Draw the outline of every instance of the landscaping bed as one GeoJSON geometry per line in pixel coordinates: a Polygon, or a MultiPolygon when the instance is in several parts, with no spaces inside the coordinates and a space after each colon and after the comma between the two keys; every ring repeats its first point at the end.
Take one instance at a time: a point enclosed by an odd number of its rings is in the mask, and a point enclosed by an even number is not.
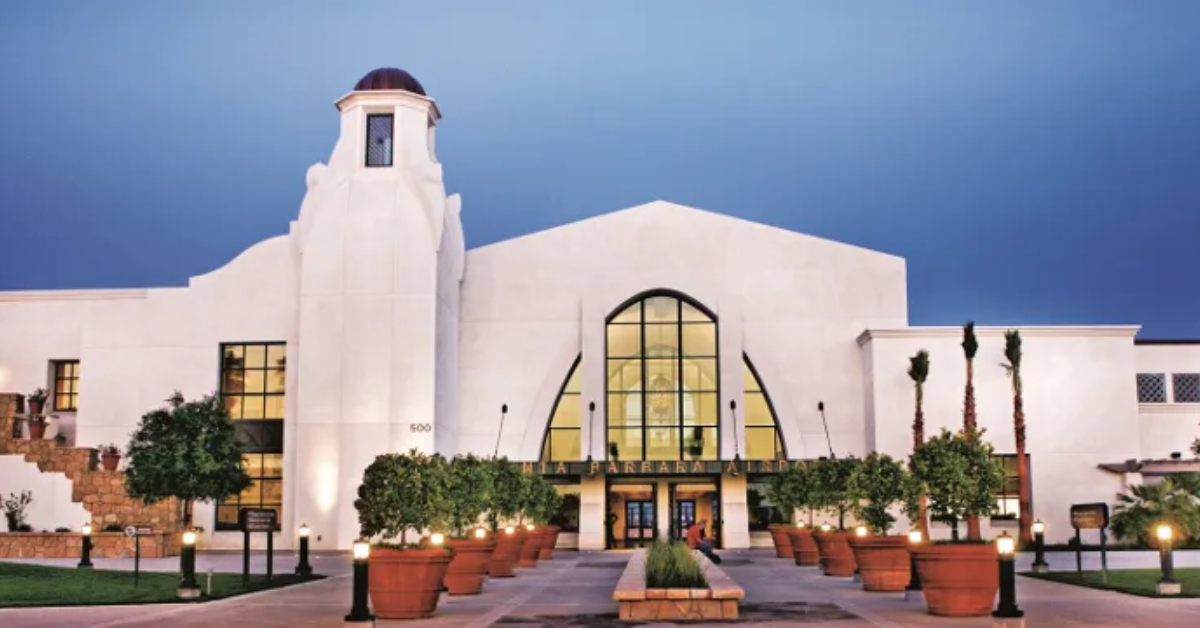
{"type": "Polygon", "coordinates": [[[1162,575],[1161,569],[1109,570],[1107,583],[1102,581],[1101,571],[1083,571],[1081,580],[1074,571],[1051,572],[1044,574],[1023,573],[1024,576],[1056,582],[1097,589],[1107,590],[1145,597],[1175,597],[1193,598],[1200,597],[1200,568],[1183,568],[1174,570],[1174,579],[1182,585],[1182,593],[1177,595],[1159,596],[1156,591],[1156,584],[1162,575]]]}
{"type": "MultiPolygon", "coordinates": [[[[78,606],[164,603],[202,602],[291,585],[320,578],[320,576],[304,578],[289,574],[278,575],[267,581],[264,576],[252,576],[247,586],[243,586],[241,574],[218,573],[213,575],[211,596],[205,595],[195,600],[179,600],[176,591],[180,578],[178,573],[142,572],[139,577],[139,584],[135,588],[133,572],[50,567],[0,562],[0,607],[78,606]]],[[[197,579],[203,591],[207,591],[207,574],[198,574],[197,579]]]]}
{"type": "Polygon", "coordinates": [[[613,598],[619,605],[619,618],[623,621],[697,621],[734,620],[738,618],[739,604],[744,597],[744,591],[718,567],[714,565],[700,552],[689,550],[681,543],[669,544],[657,542],[648,549],[638,549],[632,555],[614,591],[613,598]]]}

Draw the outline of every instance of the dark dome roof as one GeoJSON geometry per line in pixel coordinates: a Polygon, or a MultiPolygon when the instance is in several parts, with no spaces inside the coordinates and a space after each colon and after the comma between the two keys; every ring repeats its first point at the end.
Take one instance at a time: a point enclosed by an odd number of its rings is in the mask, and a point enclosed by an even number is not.
{"type": "Polygon", "coordinates": [[[397,68],[379,68],[368,73],[361,78],[354,87],[354,91],[402,90],[425,96],[426,92],[423,87],[412,75],[405,71],[397,68]]]}

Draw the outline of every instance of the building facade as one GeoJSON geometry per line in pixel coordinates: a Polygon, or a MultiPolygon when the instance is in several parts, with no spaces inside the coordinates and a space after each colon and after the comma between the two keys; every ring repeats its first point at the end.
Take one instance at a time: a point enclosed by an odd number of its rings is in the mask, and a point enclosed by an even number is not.
{"type": "MultiPolygon", "coordinates": [[[[760,532],[775,514],[762,493],[762,481],[792,461],[883,451],[899,458],[910,453],[913,387],[906,373],[909,356],[926,348],[933,362],[925,393],[927,433],[959,426],[965,373],[958,329],[908,326],[905,260],[895,256],[659,201],[468,251],[464,248],[461,199],[446,195],[434,143],[440,109],[408,73],[387,68],[370,73],[336,103],[342,129],[329,161],[308,168],[306,197],[286,234],[258,243],[224,266],[175,289],[0,292],[0,391],[51,390],[51,432],[80,447],[125,442],[140,417],[178,389],[188,398],[219,391],[248,446],[246,464],[256,484],[240,496],[195,509],[207,548],[238,546],[237,511],[244,507],[278,508],[284,545],[301,522],[311,526],[314,549],[347,548],[359,533],[353,502],[363,469],[379,454],[415,448],[443,453],[502,454],[553,480],[567,496],[564,542],[589,550],[635,543],[704,517],[725,548],[768,542],[760,532]]],[[[1200,343],[1138,342],[1134,326],[1019,327],[1025,340],[1025,402],[1035,515],[1048,523],[1051,541],[1067,538],[1071,503],[1110,501],[1128,483],[1142,481],[1138,464],[1112,465],[1187,452],[1200,418],[1200,343]]],[[[1004,328],[982,328],[975,372],[979,422],[1014,474],[1011,387],[1001,363],[1004,328]]],[[[17,456],[0,456],[5,491],[36,488],[31,521],[38,528],[71,525],[85,516],[66,488],[17,456]]],[[[1015,483],[1010,482],[985,530],[1015,525],[1015,483]]]]}

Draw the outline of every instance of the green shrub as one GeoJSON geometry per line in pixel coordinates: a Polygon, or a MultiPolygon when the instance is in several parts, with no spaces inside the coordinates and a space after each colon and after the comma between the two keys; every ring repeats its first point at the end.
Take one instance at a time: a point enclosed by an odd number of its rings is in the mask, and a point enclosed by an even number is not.
{"type": "Polygon", "coordinates": [[[901,463],[884,454],[872,452],[854,469],[849,482],[849,490],[855,497],[853,509],[856,516],[860,521],[865,521],[876,534],[887,534],[895,520],[888,510],[895,504],[904,499],[906,486],[909,480],[907,471],[901,463]]]}
{"type": "Polygon", "coordinates": [[[645,575],[647,588],[656,589],[700,589],[707,588],[707,581],[699,564],[686,544],[679,541],[668,543],[656,539],[649,548],[646,557],[645,575]]]}

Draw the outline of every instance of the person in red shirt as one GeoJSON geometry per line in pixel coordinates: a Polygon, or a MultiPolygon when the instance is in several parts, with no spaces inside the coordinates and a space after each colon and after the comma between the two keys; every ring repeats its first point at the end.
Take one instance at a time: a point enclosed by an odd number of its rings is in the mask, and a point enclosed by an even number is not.
{"type": "Polygon", "coordinates": [[[685,540],[690,549],[696,549],[699,547],[703,537],[703,530],[704,520],[699,520],[687,529],[685,540]]]}

